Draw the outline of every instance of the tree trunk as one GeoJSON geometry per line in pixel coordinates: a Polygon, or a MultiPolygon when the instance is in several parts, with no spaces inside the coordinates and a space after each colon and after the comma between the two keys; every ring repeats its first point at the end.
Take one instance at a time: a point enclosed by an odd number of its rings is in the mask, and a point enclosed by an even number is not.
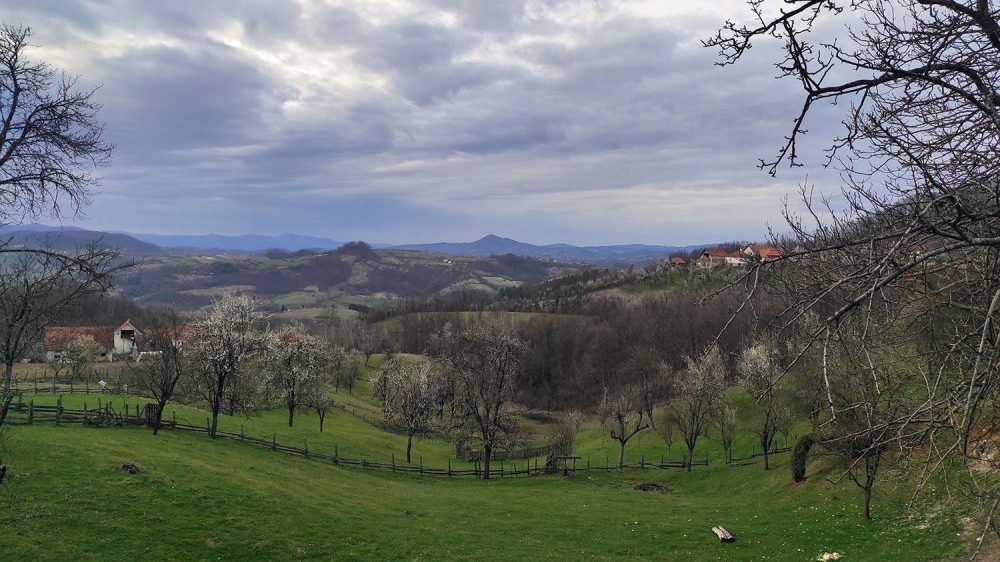
{"type": "Polygon", "coordinates": [[[165,407],[165,401],[163,402],[158,402],[156,407],[152,435],[157,435],[161,425],[162,415],[163,411],[165,407]]]}
{"type": "Polygon", "coordinates": [[[216,437],[217,424],[219,415],[221,408],[221,401],[217,398],[213,398],[211,404],[211,408],[212,412],[209,432],[209,436],[212,438],[216,437]]]}
{"type": "Polygon", "coordinates": [[[687,470],[691,473],[692,469],[694,445],[689,445],[688,447],[687,462],[686,460],[687,470]]]}
{"type": "Polygon", "coordinates": [[[872,494],[873,482],[871,479],[868,479],[864,488],[864,509],[863,516],[866,521],[871,519],[871,498],[872,494]]]}
{"type": "Polygon", "coordinates": [[[323,414],[319,414],[320,430],[321,434],[323,432],[325,417],[325,413],[321,413],[323,414]]]}
{"type": "Polygon", "coordinates": [[[764,448],[763,458],[764,460],[764,470],[769,470],[769,453],[768,448],[766,445],[764,448]]]}
{"type": "Polygon", "coordinates": [[[490,476],[490,464],[492,453],[492,446],[484,444],[483,467],[483,479],[488,480],[490,476]]]}
{"type": "Polygon", "coordinates": [[[408,438],[406,450],[406,460],[407,464],[411,464],[411,453],[413,434],[408,434],[408,438]]]}
{"type": "Polygon", "coordinates": [[[293,427],[294,418],[294,414],[295,408],[294,403],[290,403],[288,406],[288,425],[289,427],[293,427]]]}
{"type": "Polygon", "coordinates": [[[624,466],[625,446],[625,441],[619,441],[619,451],[617,467],[619,471],[622,471],[624,466]]]}
{"type": "Polygon", "coordinates": [[[12,385],[13,371],[13,358],[6,360],[4,365],[3,386],[2,394],[0,394],[0,426],[2,428],[9,411],[9,407],[13,397],[13,393],[11,389],[12,385]]]}

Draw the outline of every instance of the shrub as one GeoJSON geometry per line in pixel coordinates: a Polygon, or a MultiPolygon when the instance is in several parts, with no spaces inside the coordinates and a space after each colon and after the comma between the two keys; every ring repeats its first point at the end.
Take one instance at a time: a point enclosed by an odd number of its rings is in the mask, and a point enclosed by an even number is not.
{"type": "Polygon", "coordinates": [[[808,454],[815,441],[811,434],[806,434],[798,439],[794,447],[792,465],[793,478],[795,482],[800,482],[806,479],[806,466],[808,454]]]}

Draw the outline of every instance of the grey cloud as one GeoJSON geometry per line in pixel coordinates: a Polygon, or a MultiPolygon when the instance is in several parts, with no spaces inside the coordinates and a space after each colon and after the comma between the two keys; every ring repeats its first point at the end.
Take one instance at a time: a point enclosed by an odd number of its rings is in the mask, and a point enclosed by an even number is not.
{"type": "MultiPolygon", "coordinates": [[[[639,19],[620,12],[614,2],[429,0],[418,4],[414,18],[368,19],[355,5],[263,0],[233,2],[112,0],[68,3],[46,1],[7,12],[39,28],[39,42],[57,47],[91,45],[75,55],[87,80],[105,85],[100,93],[111,139],[118,144],[113,167],[106,170],[105,194],[90,214],[100,227],[119,228],[116,217],[148,214],[148,219],[187,228],[192,219],[172,219],[166,211],[171,200],[195,201],[225,231],[261,230],[261,220],[277,221],[274,231],[294,230],[307,206],[312,233],[350,237],[361,234],[321,230],[325,211],[335,216],[346,200],[359,210],[367,200],[394,211],[389,218],[373,214],[370,239],[386,241],[452,237],[447,234],[515,225],[537,240],[620,241],[671,242],[691,230],[663,222],[622,221],[598,212],[634,208],[637,199],[655,193],[655,208],[690,208],[692,197],[711,197],[731,205],[763,207],[777,185],[794,184],[798,173],[778,184],[752,168],[757,157],[771,155],[783,138],[798,96],[795,84],[773,82],[769,47],[759,45],[748,64],[722,70],[713,66],[713,52],[693,46],[697,37],[684,20],[639,19]],[[343,65],[288,74],[261,62],[293,51],[336,56],[343,65]],[[118,40],[126,34],[168,38],[161,44],[105,50],[87,41],[118,40]],[[579,8],[596,9],[601,15],[581,27],[559,16],[579,8]],[[346,79],[297,83],[295,76],[343,71],[346,79]],[[458,23],[450,26],[437,10],[455,13],[458,23]],[[379,223],[398,235],[376,237],[379,223]]],[[[815,122],[816,135],[826,139],[836,120],[815,122]]],[[[755,233],[726,232],[726,237],[753,237],[755,233]]],[[[340,224],[363,228],[339,214],[340,224]]]]}

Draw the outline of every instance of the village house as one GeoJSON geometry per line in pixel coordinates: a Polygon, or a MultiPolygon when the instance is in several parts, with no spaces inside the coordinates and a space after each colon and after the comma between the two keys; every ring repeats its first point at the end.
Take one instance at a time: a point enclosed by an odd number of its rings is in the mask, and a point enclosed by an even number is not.
{"type": "Polygon", "coordinates": [[[682,257],[677,256],[670,259],[669,262],[671,266],[676,266],[674,267],[683,266],[687,264],[686,260],[682,257]]]}
{"type": "Polygon", "coordinates": [[[746,256],[741,252],[728,252],[722,248],[708,248],[703,251],[696,263],[697,267],[710,268],[718,266],[724,266],[737,267],[746,264],[747,260],[746,256]]]}
{"type": "Polygon", "coordinates": [[[759,260],[764,262],[776,260],[784,255],[784,253],[782,249],[778,247],[753,244],[749,244],[742,249],[742,254],[749,258],[759,259],[759,260]]]}
{"type": "Polygon", "coordinates": [[[43,348],[47,362],[59,362],[65,358],[69,347],[73,341],[80,337],[89,336],[96,342],[100,350],[94,361],[112,361],[115,356],[125,356],[136,357],[139,351],[138,338],[142,335],[128,319],[124,324],[118,327],[110,326],[54,327],[45,327],[43,338],[43,348]]]}

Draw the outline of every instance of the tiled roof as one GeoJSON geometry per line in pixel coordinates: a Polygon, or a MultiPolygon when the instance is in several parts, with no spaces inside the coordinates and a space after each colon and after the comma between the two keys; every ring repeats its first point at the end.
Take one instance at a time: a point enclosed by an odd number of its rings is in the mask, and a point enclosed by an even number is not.
{"type": "Polygon", "coordinates": [[[63,351],[75,339],[82,336],[91,336],[101,347],[104,354],[114,348],[114,338],[115,326],[97,326],[95,327],[46,327],[43,336],[43,347],[45,351],[63,351]]]}

